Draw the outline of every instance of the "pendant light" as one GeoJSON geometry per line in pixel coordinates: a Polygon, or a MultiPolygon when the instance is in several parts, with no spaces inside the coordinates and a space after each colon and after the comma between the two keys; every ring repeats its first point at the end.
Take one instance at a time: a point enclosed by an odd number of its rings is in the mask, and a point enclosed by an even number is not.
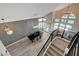
{"type": "MultiPolygon", "coordinates": [[[[10,29],[8,25],[5,25],[7,24],[3,22],[4,24],[4,31],[5,31],[7,35],[12,35],[13,34],[13,30],[10,29]]],[[[3,21],[4,21],[4,19],[0,19],[3,21]]]]}
{"type": "Polygon", "coordinates": [[[8,35],[12,35],[13,33],[13,31],[7,26],[6,25],[4,30],[8,35]]]}
{"type": "Polygon", "coordinates": [[[70,3],[67,8],[67,11],[64,12],[64,15],[66,15],[66,18],[69,17],[70,14],[72,14],[70,7],[70,3]]]}

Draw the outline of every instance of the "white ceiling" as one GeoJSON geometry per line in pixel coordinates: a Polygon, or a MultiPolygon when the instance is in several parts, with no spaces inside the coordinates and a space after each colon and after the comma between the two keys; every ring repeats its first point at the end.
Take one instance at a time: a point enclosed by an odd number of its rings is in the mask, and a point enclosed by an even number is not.
{"type": "MultiPolygon", "coordinates": [[[[0,19],[4,18],[5,20],[5,22],[16,21],[27,19],[31,18],[35,18],[39,17],[44,16],[50,12],[52,12],[56,10],[58,10],[68,5],[69,4],[63,3],[18,3],[14,4],[16,3],[11,4],[13,3],[9,3],[5,4],[7,3],[1,4],[0,2],[0,19]]],[[[1,23],[2,23],[1,19],[0,22],[1,23]]]]}

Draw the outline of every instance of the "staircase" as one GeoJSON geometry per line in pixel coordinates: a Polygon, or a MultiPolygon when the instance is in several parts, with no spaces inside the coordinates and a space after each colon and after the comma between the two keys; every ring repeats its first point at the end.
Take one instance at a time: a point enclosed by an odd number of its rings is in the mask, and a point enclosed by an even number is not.
{"type": "Polygon", "coordinates": [[[69,42],[69,41],[65,39],[60,37],[56,37],[54,41],[50,44],[47,50],[44,55],[47,56],[63,56],[64,54],[65,48],[68,46],[69,42]]]}

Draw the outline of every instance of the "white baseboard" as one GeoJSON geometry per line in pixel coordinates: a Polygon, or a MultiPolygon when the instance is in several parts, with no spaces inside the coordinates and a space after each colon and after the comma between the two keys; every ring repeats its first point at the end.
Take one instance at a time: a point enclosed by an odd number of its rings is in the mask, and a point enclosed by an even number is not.
{"type": "Polygon", "coordinates": [[[19,39],[19,40],[8,45],[5,47],[7,48],[19,42],[30,38],[26,37],[22,39],[19,39]]]}

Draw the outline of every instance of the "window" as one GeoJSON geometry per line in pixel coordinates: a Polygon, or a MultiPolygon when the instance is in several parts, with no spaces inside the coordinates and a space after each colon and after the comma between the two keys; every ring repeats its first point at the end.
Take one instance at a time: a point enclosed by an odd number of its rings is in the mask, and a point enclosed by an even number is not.
{"type": "Polygon", "coordinates": [[[58,23],[53,24],[56,26],[57,26],[60,24],[58,23]]]}
{"type": "Polygon", "coordinates": [[[75,19],[75,15],[74,14],[70,14],[69,17],[69,19],[75,19]]]}
{"type": "Polygon", "coordinates": [[[68,29],[72,29],[72,26],[70,25],[66,25],[67,30],[68,29]]]}
{"type": "Polygon", "coordinates": [[[58,28],[59,25],[59,21],[61,20],[58,19],[53,20],[55,21],[54,26],[54,30],[58,28]]]}
{"type": "Polygon", "coordinates": [[[39,29],[43,28],[42,27],[42,22],[38,22],[40,23],[37,25],[39,25],[39,29]]]}
{"type": "Polygon", "coordinates": [[[55,22],[59,22],[59,19],[55,19],[55,22]]]}
{"type": "Polygon", "coordinates": [[[34,26],[33,25],[33,29],[39,28],[38,27],[38,25],[34,26]]]}
{"type": "Polygon", "coordinates": [[[40,18],[39,20],[38,18],[38,25],[39,29],[43,31],[47,31],[48,33],[49,29],[49,24],[45,22],[48,20],[44,18],[40,18]]]}
{"type": "Polygon", "coordinates": [[[68,17],[68,15],[66,14],[63,14],[65,15],[61,17],[64,19],[68,17]]]}
{"type": "Polygon", "coordinates": [[[61,23],[60,22],[60,27],[65,27],[65,24],[61,23]]]}
{"type": "Polygon", "coordinates": [[[41,18],[37,20],[40,22],[42,22],[42,18],[41,18]]]}
{"type": "Polygon", "coordinates": [[[68,20],[68,22],[66,23],[70,24],[74,24],[74,20],[68,20]]]}
{"type": "Polygon", "coordinates": [[[71,30],[75,20],[75,15],[70,13],[67,13],[61,17],[60,26],[58,27],[66,30],[71,30]]]}
{"type": "Polygon", "coordinates": [[[66,19],[61,19],[61,22],[64,23],[66,22],[66,19]]]}
{"type": "Polygon", "coordinates": [[[64,27],[59,27],[59,29],[64,29],[64,27]]]}
{"type": "Polygon", "coordinates": [[[60,21],[59,19],[55,19],[54,28],[55,29],[59,28],[60,29],[71,30],[75,20],[75,15],[70,13],[66,13],[61,17],[60,21]]]}
{"type": "Polygon", "coordinates": [[[54,26],[54,29],[57,29],[58,27],[59,26],[54,26]]]}

